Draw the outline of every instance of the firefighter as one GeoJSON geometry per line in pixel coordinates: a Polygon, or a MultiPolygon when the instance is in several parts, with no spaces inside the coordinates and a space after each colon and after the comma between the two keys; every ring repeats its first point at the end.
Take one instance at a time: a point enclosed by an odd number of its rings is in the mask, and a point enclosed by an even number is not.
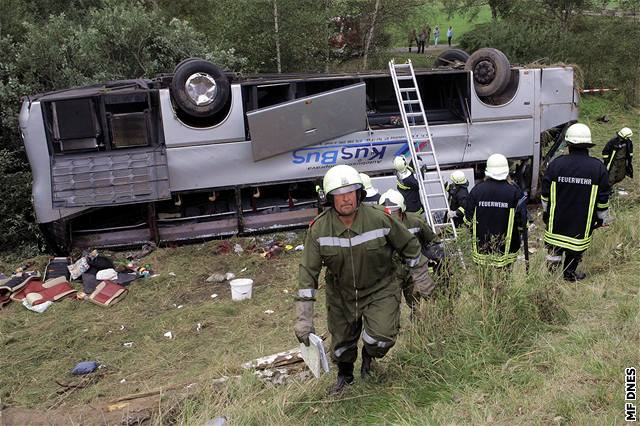
{"type": "MultiPolygon", "coordinates": [[[[410,212],[406,212],[406,208],[403,196],[398,190],[390,189],[380,196],[379,204],[384,207],[385,211],[397,217],[409,231],[416,236],[423,250],[429,246],[437,242],[437,237],[421,215],[410,212]]],[[[413,314],[418,299],[414,293],[414,287],[410,269],[403,262],[396,262],[397,270],[397,276],[400,281],[400,285],[406,302],[413,314]]]]}
{"type": "Polygon", "coordinates": [[[508,183],[509,167],[506,157],[501,154],[493,154],[488,158],[485,173],[485,180],[474,187],[468,196],[465,211],[465,220],[472,226],[473,240],[472,258],[476,264],[500,267],[510,266],[517,258],[517,253],[520,247],[520,236],[519,232],[524,225],[522,212],[523,204],[519,202],[522,191],[515,186],[508,183]]]}
{"type": "Polygon", "coordinates": [[[399,192],[403,195],[406,205],[406,211],[410,212],[423,213],[423,208],[420,198],[418,182],[414,175],[413,165],[407,163],[405,156],[396,156],[394,159],[394,169],[396,170],[397,186],[399,192]]]}
{"type": "Polygon", "coordinates": [[[380,198],[380,195],[377,189],[372,185],[371,179],[368,175],[364,173],[359,173],[362,180],[366,194],[366,196],[362,203],[372,205],[377,205],[380,198]]]}
{"type": "Polygon", "coordinates": [[[445,189],[448,193],[448,199],[450,210],[447,216],[452,219],[456,227],[460,227],[463,223],[464,219],[466,201],[469,194],[468,189],[469,184],[464,172],[457,170],[450,174],[450,178],[451,182],[447,182],[445,189]]]}
{"type": "Polygon", "coordinates": [[[583,253],[591,244],[593,230],[608,219],[608,201],[610,187],[607,170],[604,164],[595,158],[589,156],[588,149],[593,146],[589,127],[579,122],[568,127],[565,137],[569,150],[569,154],[558,157],[549,164],[542,181],[541,196],[544,211],[543,218],[547,226],[544,236],[544,240],[551,250],[547,259],[552,266],[561,262],[564,252],[564,278],[568,281],[577,281],[585,278],[586,274],[576,271],[583,253]]]}
{"type": "Polygon", "coordinates": [[[331,357],[338,365],[338,376],[331,393],[338,393],[354,381],[353,371],[358,349],[358,341],[361,335],[363,341],[361,374],[363,378],[370,376],[372,359],[384,356],[395,343],[399,331],[400,289],[395,279],[392,258],[394,252],[399,254],[410,268],[416,289],[421,295],[428,296],[435,285],[429,276],[427,262],[421,253],[419,242],[402,224],[398,219],[373,206],[361,204],[365,194],[360,176],[353,167],[339,164],[326,172],[323,184],[330,206],[312,221],[307,232],[303,253],[299,267],[299,288],[296,300],[296,314],[295,334],[299,341],[308,345],[309,334],[313,332],[313,309],[321,268],[325,265],[327,319],[331,340],[331,357]]]}
{"type": "Polygon", "coordinates": [[[631,138],[633,133],[627,126],[617,131],[617,135],[608,142],[602,152],[603,161],[608,171],[609,181],[612,186],[621,181],[627,176],[633,179],[633,167],[632,163],[633,157],[633,146],[631,138]]]}

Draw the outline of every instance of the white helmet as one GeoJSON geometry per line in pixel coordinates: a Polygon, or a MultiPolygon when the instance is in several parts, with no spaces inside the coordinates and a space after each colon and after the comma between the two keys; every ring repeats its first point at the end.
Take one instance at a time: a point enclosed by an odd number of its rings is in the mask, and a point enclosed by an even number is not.
{"type": "Polygon", "coordinates": [[[383,193],[380,198],[379,204],[390,210],[399,209],[405,213],[406,207],[403,195],[398,191],[394,189],[390,189],[383,193]]]}
{"type": "Polygon", "coordinates": [[[453,183],[458,185],[462,185],[467,183],[468,182],[465,174],[460,170],[455,170],[455,171],[451,173],[450,178],[453,183]]]}
{"type": "Polygon", "coordinates": [[[406,158],[403,156],[396,156],[394,159],[393,163],[394,165],[394,169],[400,173],[402,173],[406,171],[408,167],[406,158]]]}
{"type": "Polygon", "coordinates": [[[630,138],[633,134],[632,130],[630,128],[626,127],[620,129],[617,133],[621,138],[626,139],[630,138]]]}
{"type": "Polygon", "coordinates": [[[374,196],[378,194],[378,192],[377,188],[373,187],[371,180],[371,179],[367,174],[363,173],[359,173],[365,190],[367,195],[365,196],[370,197],[374,196]]]}
{"type": "Polygon", "coordinates": [[[336,165],[327,171],[323,180],[323,188],[326,195],[335,195],[347,193],[364,187],[360,174],[353,167],[346,165],[336,165]]]}
{"type": "Polygon", "coordinates": [[[509,167],[507,158],[501,154],[493,154],[488,158],[485,172],[485,176],[489,177],[496,180],[506,180],[509,173],[509,167]]]}
{"type": "Polygon", "coordinates": [[[565,134],[565,141],[571,146],[576,146],[591,147],[595,145],[592,142],[590,129],[587,125],[580,123],[575,123],[568,128],[565,134]]]}

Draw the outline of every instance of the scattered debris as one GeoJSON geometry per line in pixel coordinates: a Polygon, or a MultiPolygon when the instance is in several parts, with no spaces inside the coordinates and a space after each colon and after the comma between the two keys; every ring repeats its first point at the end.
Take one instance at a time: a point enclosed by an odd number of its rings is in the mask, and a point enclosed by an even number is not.
{"type": "Polygon", "coordinates": [[[245,272],[247,269],[247,267],[243,268],[240,272],[241,273],[245,272]]]}
{"type": "Polygon", "coordinates": [[[608,123],[610,120],[608,116],[606,115],[604,115],[597,118],[596,121],[602,123],[608,123]]]}
{"type": "Polygon", "coordinates": [[[173,272],[169,272],[168,275],[172,277],[176,277],[176,274],[173,272]]]}
{"type": "Polygon", "coordinates": [[[201,328],[203,328],[202,323],[197,323],[196,326],[196,331],[199,332],[203,329],[201,328]]]}
{"type": "Polygon", "coordinates": [[[225,279],[225,280],[230,281],[234,279],[236,277],[235,274],[231,273],[232,272],[228,272],[224,275],[225,279]]]}
{"type": "Polygon", "coordinates": [[[138,260],[148,255],[156,249],[156,245],[154,242],[150,242],[143,245],[141,250],[138,251],[128,252],[125,257],[129,260],[138,260]]]}
{"type": "Polygon", "coordinates": [[[302,251],[304,250],[304,246],[303,244],[299,244],[301,245],[297,245],[295,248],[295,251],[302,251]]]}
{"type": "Polygon", "coordinates": [[[624,190],[619,190],[617,191],[618,195],[623,196],[628,196],[629,194],[629,192],[624,190]]]}
{"type": "Polygon", "coordinates": [[[218,297],[218,294],[215,294],[215,293],[210,296],[213,300],[214,299],[218,297]]]}
{"type": "Polygon", "coordinates": [[[206,282],[211,282],[220,283],[225,281],[225,276],[222,274],[218,273],[214,273],[206,279],[206,282]]]}
{"type": "Polygon", "coordinates": [[[292,245],[288,244],[287,245],[286,244],[284,248],[286,252],[287,251],[290,251],[295,248],[292,245]]]}
{"type": "Polygon", "coordinates": [[[168,331],[164,333],[163,336],[169,339],[173,339],[174,337],[173,333],[170,331],[168,331]]]}
{"type": "Polygon", "coordinates": [[[244,250],[240,244],[236,243],[233,249],[236,254],[240,254],[244,252],[244,250]]]}
{"type": "Polygon", "coordinates": [[[126,378],[125,380],[124,378],[120,380],[119,383],[122,384],[126,383],[126,378]]]}
{"type": "Polygon", "coordinates": [[[126,329],[125,325],[120,325],[120,329],[118,330],[123,331],[126,329]]]}
{"type": "Polygon", "coordinates": [[[269,315],[274,313],[274,311],[269,309],[270,310],[265,310],[264,313],[269,315]]]}
{"type": "Polygon", "coordinates": [[[34,306],[29,303],[27,299],[22,300],[22,305],[28,309],[34,312],[41,313],[45,312],[53,303],[52,301],[47,301],[43,303],[34,306]]]}
{"type": "Polygon", "coordinates": [[[71,373],[74,375],[82,375],[91,373],[97,369],[98,369],[98,363],[94,361],[81,361],[83,362],[79,362],[72,370],[71,373]]]}
{"type": "Polygon", "coordinates": [[[225,426],[227,423],[227,418],[224,416],[217,416],[216,418],[210,419],[205,422],[205,426],[225,426]]]}
{"type": "Polygon", "coordinates": [[[122,344],[124,345],[123,346],[127,348],[132,348],[134,344],[134,342],[126,342],[122,344]]]}
{"type": "Polygon", "coordinates": [[[290,293],[289,292],[289,290],[285,289],[283,289],[283,293],[286,294],[290,293]]]}

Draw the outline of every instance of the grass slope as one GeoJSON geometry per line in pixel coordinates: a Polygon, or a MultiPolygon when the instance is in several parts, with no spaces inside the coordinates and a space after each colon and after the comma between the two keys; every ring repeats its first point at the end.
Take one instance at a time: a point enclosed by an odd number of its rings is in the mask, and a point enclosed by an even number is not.
{"type": "MultiPolygon", "coordinates": [[[[546,270],[539,217],[530,244],[539,249],[533,256],[529,275],[519,263],[511,275],[488,270],[454,268],[452,281],[461,287],[460,297],[452,301],[444,297],[424,306],[417,324],[412,325],[403,317],[403,331],[395,348],[377,366],[381,383],[357,383],[338,399],[326,397],[326,389],[334,379],[332,374],[315,381],[276,387],[264,384],[240,369],[241,362],[297,346],[292,330],[293,320],[292,295],[295,290],[299,253],[291,251],[271,260],[251,253],[214,255],[218,242],[157,250],[145,259],[161,276],[132,283],[129,295],[117,305],[106,309],[84,302],[63,299],[40,316],[14,304],[0,312],[0,397],[4,405],[40,407],[71,406],[181,383],[204,383],[223,375],[242,374],[242,378],[212,392],[200,392],[179,403],[165,401],[158,423],[202,424],[209,418],[224,414],[235,424],[357,424],[598,423],[615,424],[623,422],[623,368],[640,365],[639,310],[640,234],[636,219],[640,194],[629,180],[622,183],[631,195],[612,200],[616,223],[598,231],[581,267],[591,276],[581,284],[566,284],[558,274],[546,270]],[[72,382],[69,372],[77,361],[95,359],[105,365],[94,384],[65,396],[57,396],[57,381],[72,382]],[[251,301],[231,302],[228,285],[205,283],[210,273],[230,271],[257,281],[251,301]],[[175,339],[162,337],[165,331],[173,331],[175,339]],[[135,342],[132,348],[123,347],[124,342],[135,342]]],[[[582,105],[583,121],[590,123],[599,148],[624,124],[638,130],[639,112],[624,110],[608,98],[586,98],[582,105]],[[594,118],[607,114],[610,123],[598,123],[594,118]]],[[[323,290],[316,308],[316,329],[326,331],[323,290]]],[[[264,238],[232,240],[245,246],[266,244],[264,238]]],[[[0,266],[12,268],[20,264],[3,259],[0,266]]],[[[291,242],[294,246],[302,236],[298,235],[291,242]]],[[[43,266],[45,257],[34,259],[43,266]]],[[[469,248],[462,237],[463,249],[469,248]]]]}

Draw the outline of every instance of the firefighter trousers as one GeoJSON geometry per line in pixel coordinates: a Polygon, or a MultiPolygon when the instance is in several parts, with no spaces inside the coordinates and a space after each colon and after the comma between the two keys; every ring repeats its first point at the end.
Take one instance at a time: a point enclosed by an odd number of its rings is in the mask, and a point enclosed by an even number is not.
{"type": "Polygon", "coordinates": [[[559,256],[564,255],[563,274],[566,276],[570,276],[575,274],[578,266],[582,259],[583,252],[574,251],[572,250],[555,246],[549,246],[550,250],[554,255],[559,256]]]}
{"type": "Polygon", "coordinates": [[[364,306],[358,310],[357,317],[352,314],[350,310],[335,304],[328,304],[328,328],[331,335],[331,357],[336,362],[354,363],[357,358],[358,348],[358,341],[361,335],[366,350],[372,357],[379,358],[384,356],[395,343],[399,331],[400,317],[399,294],[389,293],[381,297],[371,300],[364,306]]]}

